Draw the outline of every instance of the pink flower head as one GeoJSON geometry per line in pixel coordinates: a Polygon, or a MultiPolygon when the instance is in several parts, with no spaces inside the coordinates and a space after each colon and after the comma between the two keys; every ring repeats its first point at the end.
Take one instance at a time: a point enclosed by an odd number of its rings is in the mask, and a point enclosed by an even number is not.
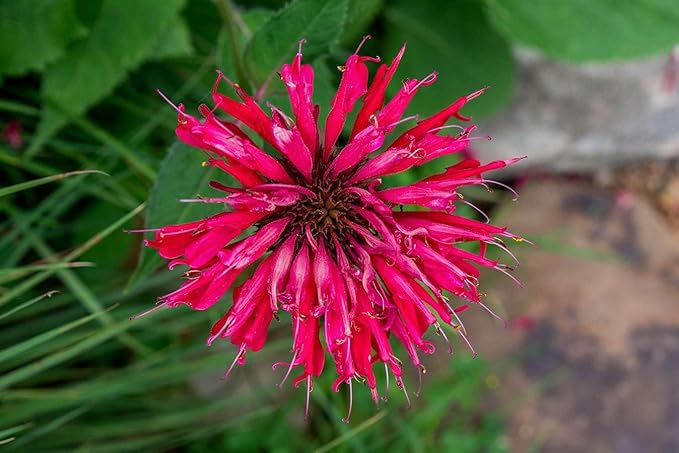
{"type": "Polygon", "coordinates": [[[293,385],[306,384],[307,400],[314,378],[320,375],[329,356],[337,373],[334,390],[345,384],[352,390],[353,379],[366,384],[376,403],[379,399],[374,368],[379,362],[405,393],[402,364],[393,349],[395,342],[401,343],[412,363],[422,372],[421,355],[435,351],[429,336],[432,330],[446,339],[442,324],[447,324],[469,344],[458,314],[472,305],[484,307],[478,287],[479,267],[494,268],[506,273],[509,268],[485,256],[488,244],[507,250],[501,237],[519,239],[502,228],[457,215],[456,206],[465,202],[458,191],[462,186],[495,184],[482,175],[515,161],[497,161],[485,165],[468,158],[440,173],[405,187],[382,188],[380,177],[409,170],[439,157],[462,152],[469,144],[474,127],[446,126],[451,118],[468,121],[460,112],[467,102],[481,94],[483,89],[459,99],[395,137],[389,136],[398,124],[413,118],[401,118],[416,92],[436,82],[436,74],[406,81],[394,97],[385,101],[385,92],[403,56],[405,45],[389,65],[381,65],[369,85],[367,62],[379,63],[379,59],[352,53],[343,66],[340,84],[325,119],[319,118],[319,106],[313,103],[313,69],[303,62],[301,51],[279,71],[289,95],[293,118],[271,105],[267,114],[242,88],[219,73],[213,92],[214,109],[201,106],[202,119],[189,115],[178,105],[178,138],[208,154],[207,165],[216,167],[238,180],[239,188],[212,183],[223,195],[191,201],[225,204],[224,213],[191,223],[161,227],[147,244],[173,265],[187,266],[186,281],[175,291],[160,298],[158,306],[185,306],[202,311],[218,303],[240,275],[247,276],[243,284],[233,289],[233,303],[214,326],[207,342],[228,338],[238,349],[233,365],[245,363],[247,352],[262,349],[272,319],[290,316],[293,342],[285,379],[294,369],[299,370],[293,385]],[[349,112],[358,111],[347,142],[340,138],[349,112]],[[223,79],[232,87],[237,99],[217,91],[223,79]],[[276,152],[266,152],[252,137],[256,134],[276,152]],[[468,242],[480,244],[478,254],[459,247],[468,242]],[[453,127],[460,129],[456,136],[442,134],[453,127]],[[229,115],[231,121],[218,118],[217,110],[229,115]]]}

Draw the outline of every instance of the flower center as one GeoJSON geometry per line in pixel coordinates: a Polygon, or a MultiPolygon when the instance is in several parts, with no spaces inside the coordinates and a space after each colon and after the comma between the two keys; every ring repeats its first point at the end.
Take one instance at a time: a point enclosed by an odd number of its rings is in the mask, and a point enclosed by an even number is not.
{"type": "Polygon", "coordinates": [[[338,234],[350,227],[348,222],[361,222],[361,218],[354,212],[353,205],[358,201],[358,197],[343,190],[341,183],[335,180],[316,183],[310,188],[317,196],[304,198],[286,209],[284,215],[292,217],[291,226],[304,230],[308,229],[313,237],[324,236],[326,240],[330,240],[333,233],[338,234]]]}

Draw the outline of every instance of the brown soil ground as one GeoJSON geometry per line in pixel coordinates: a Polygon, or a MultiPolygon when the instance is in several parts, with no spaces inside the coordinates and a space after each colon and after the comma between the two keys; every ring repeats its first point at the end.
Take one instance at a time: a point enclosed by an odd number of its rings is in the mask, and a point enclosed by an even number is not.
{"type": "Polygon", "coordinates": [[[464,321],[480,355],[492,361],[500,379],[497,392],[498,403],[508,418],[507,434],[510,451],[581,452],[679,452],[679,237],[653,199],[638,192],[602,189],[582,182],[550,181],[528,183],[522,190],[521,199],[502,220],[512,231],[535,239],[536,247],[514,247],[523,264],[515,274],[525,285],[520,289],[496,276],[487,275],[488,302],[498,313],[513,321],[507,330],[478,309],[468,313],[464,321]]]}

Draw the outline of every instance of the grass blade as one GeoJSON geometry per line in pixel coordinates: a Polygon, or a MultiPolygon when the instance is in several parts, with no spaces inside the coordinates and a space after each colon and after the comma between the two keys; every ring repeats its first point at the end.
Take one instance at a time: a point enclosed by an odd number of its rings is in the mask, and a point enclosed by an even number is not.
{"type": "MultiPolygon", "coordinates": [[[[103,230],[93,236],[87,241],[66,255],[58,262],[71,262],[93,247],[113,232],[121,228],[131,219],[143,211],[147,204],[143,203],[103,230]]],[[[55,273],[56,269],[48,269],[35,275],[13,288],[9,290],[0,297],[0,306],[4,305],[15,298],[20,296],[55,273]]]]}
{"type": "Polygon", "coordinates": [[[6,187],[0,189],[0,197],[2,197],[18,192],[49,183],[67,178],[71,176],[87,174],[99,174],[111,176],[104,172],[99,170],[82,170],[78,171],[73,171],[40,178],[6,187]]]}

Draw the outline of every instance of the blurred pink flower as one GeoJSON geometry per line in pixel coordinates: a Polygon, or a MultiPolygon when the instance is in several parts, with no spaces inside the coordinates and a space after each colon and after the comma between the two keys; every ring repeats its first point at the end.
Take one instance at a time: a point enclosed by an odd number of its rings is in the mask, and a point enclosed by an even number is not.
{"type": "Polygon", "coordinates": [[[11,148],[16,149],[20,149],[23,145],[23,141],[21,133],[21,122],[18,120],[12,120],[5,124],[2,133],[3,138],[8,144],[11,148]]]}
{"type": "Polygon", "coordinates": [[[293,383],[306,383],[307,399],[314,379],[323,372],[326,354],[331,356],[337,375],[334,390],[347,383],[351,394],[353,380],[366,383],[376,403],[378,399],[374,366],[379,361],[404,392],[402,364],[392,349],[393,340],[400,342],[418,371],[424,372],[419,353],[431,354],[435,347],[425,336],[430,327],[445,338],[440,322],[448,324],[469,344],[458,314],[475,303],[483,307],[477,287],[480,266],[507,272],[508,267],[485,257],[488,244],[507,250],[500,237],[518,238],[502,228],[456,215],[456,203],[465,202],[457,191],[462,186],[495,184],[481,175],[516,161],[497,161],[485,165],[467,158],[441,173],[403,187],[381,188],[381,177],[402,172],[441,157],[465,150],[475,127],[444,126],[451,117],[468,122],[459,110],[484,90],[462,97],[434,115],[420,121],[385,146],[386,137],[401,123],[414,119],[401,117],[415,93],[436,81],[436,73],[405,81],[396,95],[385,103],[385,91],[403,56],[405,45],[389,65],[382,64],[369,85],[367,62],[379,62],[378,58],[358,55],[359,48],[340,68],[343,75],[322,129],[318,127],[319,107],[312,102],[314,72],[309,64],[302,64],[301,46],[292,63],[283,65],[280,73],[289,95],[293,117],[270,105],[270,116],[240,87],[219,73],[212,92],[215,110],[201,105],[202,120],[185,113],[181,104],[176,132],[181,141],[207,152],[206,164],[223,170],[241,183],[239,188],[211,182],[224,196],[185,201],[223,203],[231,209],[203,220],[160,228],[146,244],[170,261],[169,266],[187,265],[186,280],[177,290],[160,298],[157,307],[184,305],[203,311],[217,303],[246,269],[255,268],[243,284],[233,290],[233,305],[213,327],[207,343],[226,338],[239,348],[232,366],[245,364],[247,352],[263,348],[271,321],[286,311],[292,319],[292,353],[285,379],[295,367],[301,371],[293,383]],[[346,144],[338,144],[347,117],[361,98],[362,102],[346,144]],[[275,157],[261,149],[241,127],[259,136],[276,151],[275,157]],[[228,82],[240,101],[217,91],[222,80],[228,82]],[[480,253],[472,253],[459,246],[469,242],[479,243],[480,253]],[[237,121],[223,121],[213,113],[218,108],[237,121]],[[456,305],[443,294],[447,291],[463,301],[456,305]],[[453,127],[459,129],[458,135],[439,135],[453,127]]]}

